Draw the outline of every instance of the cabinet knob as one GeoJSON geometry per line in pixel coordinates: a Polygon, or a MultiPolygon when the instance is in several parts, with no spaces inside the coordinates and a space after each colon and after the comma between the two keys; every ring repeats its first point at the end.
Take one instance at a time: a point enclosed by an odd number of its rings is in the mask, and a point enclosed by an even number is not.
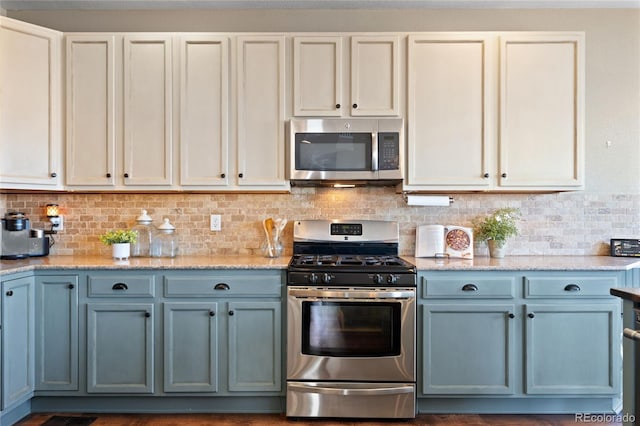
{"type": "Polygon", "coordinates": [[[144,316],[147,318],[149,318],[151,315],[151,313],[149,312],[145,312],[144,316]]]}
{"type": "Polygon", "coordinates": [[[238,177],[241,178],[243,178],[243,173],[239,173],[238,177]]]}
{"type": "Polygon", "coordinates": [[[489,173],[484,173],[483,178],[489,178],[490,177],[489,173]]]}
{"type": "Polygon", "coordinates": [[[230,315],[228,316],[233,316],[234,315],[234,311],[232,310],[230,310],[228,314],[230,315]]]}
{"type": "Polygon", "coordinates": [[[13,292],[14,291],[10,290],[6,292],[6,296],[10,296],[9,297],[13,295],[13,292]]]}
{"type": "Polygon", "coordinates": [[[69,284],[68,287],[68,289],[74,289],[75,285],[74,287],[74,284],[69,284]]]}
{"type": "Polygon", "coordinates": [[[355,103],[351,106],[355,109],[359,108],[358,107],[358,104],[356,103],[355,103]]]}
{"type": "Polygon", "coordinates": [[[112,290],[128,290],[128,286],[124,283],[116,283],[112,286],[112,290]]]}
{"type": "Polygon", "coordinates": [[[109,178],[111,178],[111,173],[106,173],[106,177],[109,178]]]}
{"type": "Polygon", "coordinates": [[[515,314],[511,313],[510,314],[509,312],[508,317],[511,319],[515,318],[515,314]]]}
{"type": "Polygon", "coordinates": [[[572,292],[576,292],[581,291],[581,288],[576,284],[569,284],[564,287],[564,291],[572,292]]]}
{"type": "Polygon", "coordinates": [[[339,104],[336,104],[335,108],[336,106],[336,109],[340,109],[341,108],[341,104],[337,103],[339,104]]]}
{"type": "Polygon", "coordinates": [[[211,317],[215,316],[215,312],[213,311],[209,311],[209,316],[211,317]]]}
{"type": "Polygon", "coordinates": [[[53,172],[49,175],[53,178],[56,178],[57,177],[57,173],[53,172]]]}
{"type": "Polygon", "coordinates": [[[221,178],[225,178],[226,176],[225,172],[224,174],[223,172],[220,176],[221,178]]]}
{"type": "Polygon", "coordinates": [[[129,178],[129,174],[128,173],[124,173],[124,178],[129,178]]]}
{"type": "Polygon", "coordinates": [[[535,316],[535,314],[533,313],[529,313],[527,316],[530,318],[534,318],[535,316]]]}
{"type": "Polygon", "coordinates": [[[502,178],[506,178],[507,177],[507,173],[502,173],[501,176],[502,178]]]}
{"type": "Polygon", "coordinates": [[[469,283],[470,284],[466,284],[462,287],[462,291],[469,292],[473,292],[478,291],[478,289],[477,285],[469,283]]]}
{"type": "Polygon", "coordinates": [[[230,286],[226,283],[219,283],[214,286],[214,290],[230,290],[230,286]]]}

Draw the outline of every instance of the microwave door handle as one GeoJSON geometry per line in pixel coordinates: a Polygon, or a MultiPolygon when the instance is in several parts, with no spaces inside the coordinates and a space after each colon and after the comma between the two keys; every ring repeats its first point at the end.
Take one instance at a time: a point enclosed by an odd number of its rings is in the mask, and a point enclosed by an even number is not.
{"type": "Polygon", "coordinates": [[[371,136],[372,144],[371,148],[372,150],[372,168],[371,166],[372,171],[378,171],[379,169],[378,147],[378,141],[377,132],[372,132],[371,136]]]}

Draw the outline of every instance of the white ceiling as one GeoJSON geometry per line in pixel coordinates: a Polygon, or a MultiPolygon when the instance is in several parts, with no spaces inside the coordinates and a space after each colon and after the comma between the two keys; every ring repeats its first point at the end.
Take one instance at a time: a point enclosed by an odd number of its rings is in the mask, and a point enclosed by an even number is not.
{"type": "Polygon", "coordinates": [[[640,0],[562,0],[558,1],[550,0],[0,0],[0,8],[7,10],[48,10],[77,9],[94,10],[143,9],[296,9],[386,9],[425,8],[472,8],[476,9],[491,8],[521,8],[525,9],[536,8],[640,8],[640,0]]]}

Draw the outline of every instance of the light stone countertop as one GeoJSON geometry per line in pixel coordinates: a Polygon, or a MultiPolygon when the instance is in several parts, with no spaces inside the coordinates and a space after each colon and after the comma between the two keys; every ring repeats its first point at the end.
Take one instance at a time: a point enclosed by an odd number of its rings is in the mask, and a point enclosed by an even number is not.
{"type": "MultiPolygon", "coordinates": [[[[109,269],[114,270],[138,269],[161,270],[167,269],[186,270],[229,269],[286,269],[290,256],[271,259],[259,256],[179,256],[175,258],[131,258],[125,261],[117,261],[105,256],[52,256],[19,260],[0,260],[0,275],[37,270],[109,269]]],[[[419,271],[500,271],[519,270],[542,271],[548,270],[559,271],[626,271],[640,266],[640,258],[635,258],[600,256],[508,256],[502,259],[496,259],[483,256],[471,260],[451,259],[418,258],[407,256],[401,256],[406,260],[416,265],[419,271]]]]}

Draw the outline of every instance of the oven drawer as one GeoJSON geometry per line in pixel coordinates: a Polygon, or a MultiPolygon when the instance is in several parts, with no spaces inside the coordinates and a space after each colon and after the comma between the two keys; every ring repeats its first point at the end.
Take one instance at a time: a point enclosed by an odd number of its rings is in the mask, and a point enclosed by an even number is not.
{"type": "Polygon", "coordinates": [[[468,278],[435,278],[423,277],[421,283],[421,292],[422,298],[501,298],[510,299],[514,297],[515,285],[515,278],[502,276],[500,277],[485,277],[480,279],[468,278]]]}
{"type": "Polygon", "coordinates": [[[287,417],[326,417],[349,418],[415,418],[415,384],[409,383],[319,382],[288,382],[286,402],[287,406],[286,413],[287,417]]]}

